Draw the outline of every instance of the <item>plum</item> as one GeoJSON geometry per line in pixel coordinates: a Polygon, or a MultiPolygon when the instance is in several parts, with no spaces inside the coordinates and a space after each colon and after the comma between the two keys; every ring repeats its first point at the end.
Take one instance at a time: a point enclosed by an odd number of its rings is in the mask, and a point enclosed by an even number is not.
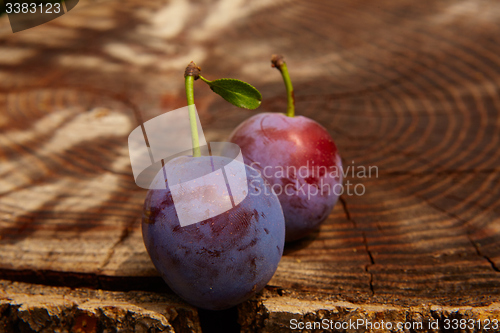
{"type": "Polygon", "coordinates": [[[301,116],[290,117],[280,113],[260,113],[248,119],[237,127],[230,136],[229,141],[238,145],[242,151],[245,163],[258,170],[270,185],[272,190],[277,194],[281,203],[286,223],[286,242],[293,241],[305,236],[317,228],[327,217],[337,201],[342,189],[342,164],[335,143],[325,128],[311,119],[301,116]]]}
{"type": "MultiPolygon", "coordinates": [[[[149,254],[156,268],[172,290],[189,303],[198,307],[210,310],[222,310],[238,304],[249,298],[262,289],[272,277],[282,256],[284,245],[285,229],[283,212],[277,196],[267,194],[269,189],[257,171],[245,164],[248,192],[242,201],[225,212],[197,223],[181,226],[177,210],[180,202],[174,200],[170,176],[166,182],[162,176],[164,169],[160,172],[154,182],[165,182],[165,189],[149,189],[144,205],[142,224],[143,239],[149,254]]],[[[231,161],[227,157],[215,156],[187,157],[183,156],[172,160],[168,163],[181,174],[202,174],[207,166],[227,165],[231,161]]],[[[217,205],[222,203],[221,199],[208,184],[199,193],[208,204],[217,205]]],[[[205,207],[195,203],[193,209],[203,213],[205,207]]]]}

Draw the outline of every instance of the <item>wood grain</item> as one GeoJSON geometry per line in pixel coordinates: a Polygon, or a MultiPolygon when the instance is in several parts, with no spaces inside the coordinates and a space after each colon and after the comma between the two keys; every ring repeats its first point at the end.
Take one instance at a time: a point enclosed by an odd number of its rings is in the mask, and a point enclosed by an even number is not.
{"type": "Polygon", "coordinates": [[[0,280],[0,332],[47,332],[61,331],[81,333],[91,333],[107,331],[136,332],[201,332],[197,309],[182,302],[177,296],[154,293],[138,292],[112,292],[99,290],[75,289],[60,287],[50,287],[0,280]]]}
{"type": "Polygon", "coordinates": [[[486,306],[471,307],[422,304],[408,308],[390,304],[362,304],[343,301],[333,301],[309,299],[305,299],[295,293],[274,295],[270,292],[265,294],[258,300],[251,300],[239,306],[239,320],[242,332],[287,332],[291,329],[316,332],[437,332],[487,332],[493,329],[490,323],[496,323],[500,314],[499,303],[492,303],[486,306]],[[469,323],[469,327],[462,325],[462,329],[453,329],[453,319],[460,323],[469,323]],[[317,326],[306,327],[306,323],[317,326]]]}
{"type": "MultiPolygon", "coordinates": [[[[82,1],[71,13],[33,29],[12,35],[5,16],[0,19],[0,277],[45,284],[125,290],[166,290],[144,249],[139,222],[145,192],[134,184],[128,157],[127,136],[137,125],[163,112],[185,106],[182,73],[189,60],[198,62],[206,78],[233,77],[249,81],[264,94],[260,111],[284,112],[287,103],[279,73],[269,67],[271,53],[284,53],[294,83],[298,113],[324,124],[336,141],[348,174],[345,180],[365,191],[364,195],[344,195],[320,230],[302,241],[288,245],[278,270],[264,292],[239,308],[242,328],[281,331],[289,318],[320,318],[321,309],[340,309],[339,320],[348,318],[349,309],[383,306],[381,318],[394,311],[399,315],[450,318],[456,312],[473,311],[472,317],[496,316],[500,293],[500,29],[500,7],[495,0],[431,1],[297,1],[144,1],[82,1]],[[356,173],[362,168],[376,167],[377,174],[362,178],[356,173]]],[[[225,141],[234,127],[254,113],[229,106],[204,85],[196,81],[195,98],[208,141],[225,141]]]]}

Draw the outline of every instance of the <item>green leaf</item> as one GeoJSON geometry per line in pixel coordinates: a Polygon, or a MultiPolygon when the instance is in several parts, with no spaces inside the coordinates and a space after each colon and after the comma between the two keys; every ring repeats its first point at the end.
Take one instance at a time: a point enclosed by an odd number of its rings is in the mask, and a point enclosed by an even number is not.
{"type": "Polygon", "coordinates": [[[241,108],[251,109],[255,109],[260,106],[262,99],[261,93],[255,88],[249,84],[240,80],[224,78],[211,81],[202,78],[204,82],[206,82],[214,92],[218,94],[232,104],[241,108]]]}

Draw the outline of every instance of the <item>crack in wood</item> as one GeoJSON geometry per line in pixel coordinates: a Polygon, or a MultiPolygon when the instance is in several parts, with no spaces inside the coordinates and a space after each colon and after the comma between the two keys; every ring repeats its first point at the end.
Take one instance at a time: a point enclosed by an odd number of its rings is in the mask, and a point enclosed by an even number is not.
{"type": "Polygon", "coordinates": [[[87,273],[49,270],[15,269],[6,269],[0,268],[0,279],[10,281],[57,287],[63,287],[97,289],[111,291],[129,291],[133,290],[172,293],[161,277],[157,276],[143,277],[102,275],[97,273],[87,273]]]}
{"type": "MultiPolygon", "coordinates": [[[[415,196],[419,198],[425,202],[430,206],[445,214],[451,218],[456,220],[460,222],[465,226],[469,223],[457,215],[451,212],[445,210],[433,203],[428,200],[424,197],[414,194],[415,196]]],[[[470,231],[467,231],[466,234],[467,238],[475,250],[476,254],[486,260],[495,272],[500,273],[500,269],[496,265],[489,257],[481,252],[477,244],[472,239],[470,235],[470,231]]]]}
{"type": "Polygon", "coordinates": [[[372,295],[375,295],[375,292],[373,284],[373,273],[369,271],[369,268],[375,264],[375,262],[372,254],[370,250],[368,245],[367,238],[364,232],[362,232],[363,240],[365,247],[366,252],[367,252],[370,259],[370,264],[367,264],[365,267],[365,271],[370,275],[370,279],[369,284],[372,295]]]}
{"type": "Polygon", "coordinates": [[[357,229],[356,223],[353,219],[352,221],[350,214],[348,210],[346,201],[345,200],[341,195],[339,198],[339,200],[343,207],[343,209],[345,213],[347,220],[351,221],[356,229],[357,229]]]}
{"type": "Polygon", "coordinates": [[[486,255],[482,253],[477,243],[473,241],[469,234],[467,234],[468,239],[471,243],[475,249],[478,256],[480,256],[487,260],[490,264],[493,270],[497,271],[495,272],[500,272],[500,270],[492,260],[486,255]]]}
{"type": "MultiPolygon", "coordinates": [[[[362,235],[363,241],[365,248],[365,250],[369,256],[370,262],[369,264],[365,265],[365,272],[370,275],[369,285],[371,292],[372,296],[374,296],[375,292],[373,284],[373,273],[369,271],[369,268],[375,264],[375,262],[372,254],[369,248],[366,235],[364,231],[361,231],[362,235]]],[[[339,199],[342,204],[347,220],[351,221],[355,229],[359,230],[356,223],[354,219],[352,219],[345,200],[341,195],[339,199]]]]}
{"type": "Polygon", "coordinates": [[[133,217],[129,222],[125,224],[122,230],[120,237],[110,249],[106,257],[103,261],[103,264],[97,269],[100,273],[109,263],[114,253],[115,249],[127,239],[131,232],[136,221],[137,221],[137,217],[133,217]]]}

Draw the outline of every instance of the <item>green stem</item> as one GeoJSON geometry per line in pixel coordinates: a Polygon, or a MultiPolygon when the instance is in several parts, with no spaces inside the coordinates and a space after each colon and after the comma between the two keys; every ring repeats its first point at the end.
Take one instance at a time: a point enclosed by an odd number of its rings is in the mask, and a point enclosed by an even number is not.
{"type": "Polygon", "coordinates": [[[274,68],[275,67],[278,69],[282,75],[286,87],[287,93],[287,111],[286,115],[289,117],[295,117],[295,101],[294,92],[290,77],[288,71],[287,66],[282,56],[278,55],[273,55],[271,60],[274,68]]]}
{"type": "Polygon", "coordinates": [[[211,83],[211,81],[207,80],[207,79],[200,75],[199,74],[199,78],[203,81],[208,84],[209,83],[211,83]]]}
{"type": "Polygon", "coordinates": [[[295,101],[294,92],[290,77],[288,71],[287,66],[285,62],[284,61],[280,68],[279,68],[283,78],[286,87],[287,93],[287,116],[290,117],[294,117],[295,113],[295,101]]]}
{"type": "Polygon", "coordinates": [[[193,90],[194,77],[191,75],[186,75],[185,78],[185,88],[188,106],[191,132],[193,149],[193,157],[200,157],[201,155],[199,144],[199,140],[196,115],[196,111],[194,105],[194,88],[193,90]]]}

